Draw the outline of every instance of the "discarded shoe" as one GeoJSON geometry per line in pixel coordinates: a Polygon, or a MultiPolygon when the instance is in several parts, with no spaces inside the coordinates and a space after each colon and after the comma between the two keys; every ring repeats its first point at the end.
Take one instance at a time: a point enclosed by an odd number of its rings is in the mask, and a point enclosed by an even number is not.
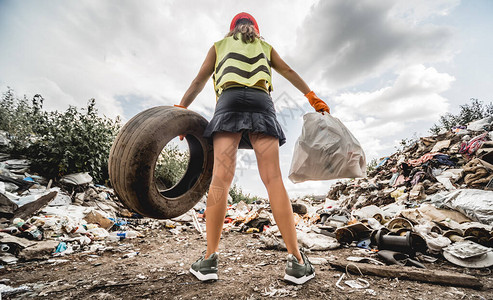
{"type": "Polygon", "coordinates": [[[416,260],[410,258],[408,254],[387,250],[381,250],[377,252],[378,256],[384,260],[387,264],[391,265],[412,266],[419,268],[426,269],[426,267],[421,263],[416,260]]]}
{"type": "Polygon", "coordinates": [[[218,253],[214,253],[209,256],[209,258],[205,259],[205,254],[195,262],[192,265],[189,271],[200,280],[202,281],[217,280],[218,278],[217,272],[218,268],[217,269],[218,263],[218,253]]]}
{"type": "Polygon", "coordinates": [[[284,277],[284,280],[288,281],[295,284],[302,284],[315,277],[315,272],[314,268],[311,263],[306,256],[303,251],[300,251],[304,263],[300,264],[295,256],[291,254],[288,255],[287,260],[287,265],[285,271],[286,273],[284,277]]]}

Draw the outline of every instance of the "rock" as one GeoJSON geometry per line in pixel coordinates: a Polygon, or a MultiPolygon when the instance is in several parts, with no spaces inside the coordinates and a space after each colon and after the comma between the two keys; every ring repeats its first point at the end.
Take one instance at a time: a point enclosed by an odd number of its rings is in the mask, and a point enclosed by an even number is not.
{"type": "Polygon", "coordinates": [[[340,246],[339,242],[334,238],[320,234],[312,232],[308,233],[301,232],[297,233],[299,243],[304,247],[314,251],[322,251],[326,250],[335,249],[340,246]]]}
{"type": "Polygon", "coordinates": [[[85,173],[77,173],[64,176],[60,179],[60,182],[68,184],[77,186],[80,185],[88,184],[88,183],[92,182],[93,178],[90,176],[88,172],[83,172],[85,173]]]}
{"type": "Polygon", "coordinates": [[[318,257],[310,257],[309,260],[313,265],[324,265],[328,263],[328,260],[324,258],[318,257]]]}
{"type": "Polygon", "coordinates": [[[36,244],[37,243],[23,238],[19,238],[15,236],[13,236],[7,233],[1,232],[0,233],[0,243],[5,244],[14,244],[21,249],[29,247],[36,244]]]}
{"type": "Polygon", "coordinates": [[[51,257],[51,255],[59,244],[59,241],[47,240],[38,242],[31,246],[25,248],[25,249],[21,250],[18,256],[20,258],[26,260],[43,259],[47,259],[51,257]]]}
{"type": "Polygon", "coordinates": [[[422,183],[419,183],[414,186],[409,194],[410,201],[411,200],[421,200],[426,199],[426,196],[424,187],[422,183]]]}
{"type": "Polygon", "coordinates": [[[8,218],[12,217],[14,212],[18,208],[17,204],[12,201],[1,193],[0,194],[0,216],[8,218]]]}
{"type": "Polygon", "coordinates": [[[298,203],[292,203],[292,208],[294,213],[296,213],[300,215],[303,215],[307,213],[308,212],[307,208],[304,204],[298,203]]]}

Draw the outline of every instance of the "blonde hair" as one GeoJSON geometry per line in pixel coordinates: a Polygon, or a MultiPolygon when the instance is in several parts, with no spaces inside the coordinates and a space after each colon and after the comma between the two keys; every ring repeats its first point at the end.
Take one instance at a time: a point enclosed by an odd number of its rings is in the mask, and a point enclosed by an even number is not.
{"type": "Polygon", "coordinates": [[[252,22],[240,20],[237,24],[234,29],[227,34],[226,37],[233,36],[235,40],[238,40],[238,34],[241,34],[241,38],[244,43],[250,43],[254,42],[256,38],[262,39],[260,35],[256,32],[255,28],[252,22]]]}

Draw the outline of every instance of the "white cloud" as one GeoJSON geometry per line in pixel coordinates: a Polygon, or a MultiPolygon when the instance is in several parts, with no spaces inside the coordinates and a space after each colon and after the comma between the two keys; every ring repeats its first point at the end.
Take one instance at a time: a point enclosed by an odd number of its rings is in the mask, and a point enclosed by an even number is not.
{"type": "MultiPolygon", "coordinates": [[[[31,94],[40,93],[46,98],[46,109],[65,109],[69,104],[82,106],[91,98],[96,98],[100,111],[111,116],[124,113],[117,97],[136,98],[140,101],[133,104],[138,111],[151,106],[178,103],[194,77],[213,42],[222,38],[229,28],[230,21],[235,14],[242,11],[249,11],[258,19],[262,35],[277,37],[270,42],[283,41],[278,48],[284,48],[288,40],[280,34],[290,34],[282,30],[293,31],[302,20],[309,7],[305,1],[295,1],[289,5],[279,5],[281,1],[245,3],[241,1],[230,1],[226,3],[217,1],[104,1],[48,2],[29,1],[2,5],[0,12],[0,39],[10,41],[2,44],[0,51],[0,89],[8,85],[21,93],[31,94]],[[279,19],[289,16],[290,22],[282,27],[278,26],[279,19]],[[278,13],[277,18],[272,18],[272,12],[278,13]]],[[[200,113],[210,115],[216,99],[210,81],[204,91],[197,98],[192,108],[200,113]]]]}
{"type": "Polygon", "coordinates": [[[399,72],[394,84],[375,91],[369,92],[343,93],[334,98],[333,114],[341,119],[361,142],[364,148],[371,151],[368,156],[376,156],[379,151],[389,147],[389,138],[404,134],[416,123],[422,121],[434,121],[448,109],[449,101],[439,94],[448,89],[455,78],[445,73],[440,73],[432,67],[426,68],[422,65],[414,65],[399,72]]]}
{"type": "MultiPolygon", "coordinates": [[[[69,105],[83,106],[91,98],[96,98],[99,111],[111,117],[129,111],[135,113],[151,106],[177,104],[194,77],[213,42],[222,38],[228,29],[231,18],[238,12],[247,11],[257,18],[262,35],[331,107],[334,115],[343,121],[363,145],[368,157],[377,157],[392,146],[398,136],[411,130],[419,122],[433,121],[448,108],[448,100],[440,95],[448,90],[454,78],[435,67],[436,63],[450,60],[454,54],[455,29],[432,21],[447,15],[458,4],[458,0],[374,1],[369,0],[349,1],[344,0],[254,1],[104,1],[85,0],[73,2],[61,1],[12,1],[0,3],[0,40],[5,42],[0,49],[0,90],[9,85],[22,95],[43,94],[46,108],[64,110],[69,105]],[[388,82],[389,74],[395,74],[396,78],[388,82]]],[[[286,130],[287,144],[280,149],[282,170],[286,183],[294,143],[301,132],[301,114],[312,110],[305,98],[283,78],[275,73],[273,99],[277,100],[278,120],[286,130]]],[[[216,102],[210,80],[190,108],[206,117],[211,117],[216,102]]],[[[327,192],[327,181],[287,185],[289,193],[313,191],[318,194],[327,192]]],[[[239,180],[250,192],[266,196],[260,179],[253,181],[246,175],[239,180]]],[[[258,174],[254,163],[247,166],[246,174],[258,174]]]]}
{"type": "Polygon", "coordinates": [[[455,6],[455,1],[450,3],[440,2],[439,8],[429,4],[426,11],[418,8],[423,6],[410,4],[406,6],[401,2],[361,0],[356,2],[341,0],[321,1],[313,8],[298,32],[297,46],[295,49],[297,65],[307,74],[311,74],[310,79],[316,82],[320,82],[334,90],[360,83],[368,78],[377,77],[390,69],[399,69],[413,64],[442,61],[450,59],[453,53],[450,43],[454,32],[449,27],[423,23],[416,23],[400,16],[407,13],[416,18],[416,10],[419,10],[419,19],[455,6]]]}
{"type": "Polygon", "coordinates": [[[451,83],[456,79],[445,73],[440,73],[432,67],[426,68],[422,65],[415,65],[400,71],[394,84],[372,92],[344,93],[338,96],[334,100],[336,103],[334,111],[338,111],[343,114],[345,118],[352,120],[363,117],[367,118],[368,124],[375,124],[386,123],[390,121],[397,121],[402,122],[423,120],[424,119],[435,118],[442,112],[448,108],[447,99],[443,98],[440,94],[449,88],[451,83]]]}
{"type": "Polygon", "coordinates": [[[420,23],[424,21],[428,18],[436,16],[445,16],[450,14],[451,10],[460,4],[460,0],[436,0],[432,1],[422,0],[415,0],[411,1],[403,0],[398,0],[392,8],[391,14],[398,18],[404,19],[407,23],[411,24],[415,24],[420,23]]]}

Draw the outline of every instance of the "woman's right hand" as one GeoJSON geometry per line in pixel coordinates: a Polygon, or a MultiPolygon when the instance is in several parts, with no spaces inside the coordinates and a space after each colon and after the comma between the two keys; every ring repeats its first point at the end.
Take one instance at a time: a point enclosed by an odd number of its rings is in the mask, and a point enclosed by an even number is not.
{"type": "MultiPolygon", "coordinates": [[[[176,104],[174,104],[175,107],[179,107],[185,109],[186,109],[188,108],[182,105],[176,104]]],[[[179,135],[180,142],[181,140],[182,142],[185,136],[186,135],[184,135],[179,135]]]]}
{"type": "Polygon", "coordinates": [[[307,97],[312,107],[318,112],[326,112],[330,114],[330,109],[326,103],[317,96],[316,95],[313,91],[308,92],[310,93],[305,94],[305,97],[307,97]]]}

